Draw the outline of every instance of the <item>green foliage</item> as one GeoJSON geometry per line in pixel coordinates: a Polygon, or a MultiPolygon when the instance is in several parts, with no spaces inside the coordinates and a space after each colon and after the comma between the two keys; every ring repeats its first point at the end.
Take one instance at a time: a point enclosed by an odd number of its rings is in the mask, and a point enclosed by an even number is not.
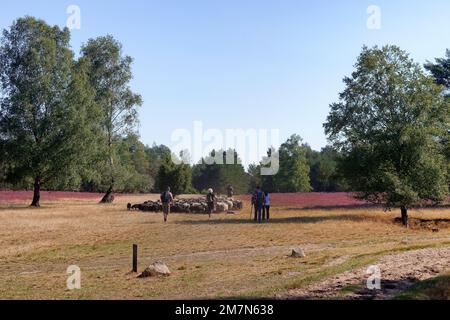
{"type": "Polygon", "coordinates": [[[83,62],[74,62],[69,43],[70,35],[68,29],[61,30],[57,26],[51,27],[43,21],[29,17],[16,20],[10,29],[4,31],[0,49],[0,78],[2,91],[0,109],[0,137],[4,158],[7,164],[7,178],[10,182],[22,184],[31,178],[45,184],[51,183],[57,178],[77,169],[84,158],[91,148],[96,131],[95,123],[96,105],[93,101],[93,92],[87,83],[86,67],[83,62]]]}
{"type": "Polygon", "coordinates": [[[249,192],[254,192],[257,186],[261,187],[264,191],[272,193],[273,192],[277,192],[277,188],[276,188],[273,175],[261,175],[262,168],[270,166],[270,158],[277,152],[273,147],[268,149],[266,157],[263,157],[262,161],[258,165],[252,164],[249,166],[248,171],[250,183],[249,186],[249,192]]]}
{"type": "Polygon", "coordinates": [[[310,179],[312,188],[316,192],[338,192],[345,191],[347,188],[343,179],[339,174],[337,170],[337,167],[340,156],[338,152],[331,147],[325,147],[320,152],[312,150],[308,145],[304,145],[307,151],[307,156],[310,168],[310,179]]]}
{"type": "Polygon", "coordinates": [[[89,40],[81,49],[81,57],[76,61],[69,45],[70,35],[69,30],[50,26],[43,21],[30,17],[16,20],[11,27],[3,32],[0,48],[0,188],[28,188],[38,179],[47,189],[62,190],[102,191],[142,192],[161,191],[169,185],[176,194],[195,192],[193,185],[200,191],[212,187],[217,193],[226,193],[227,185],[232,185],[237,194],[251,191],[258,185],[268,192],[292,192],[357,190],[362,198],[384,204],[388,207],[418,204],[425,201],[437,203],[447,196],[450,178],[450,49],[446,56],[424,66],[435,78],[427,77],[419,66],[397,47],[364,48],[351,76],[344,79],[347,88],[340,94],[340,102],[332,104],[325,128],[333,146],[315,152],[297,135],[291,136],[278,150],[270,149],[266,157],[277,151],[280,159],[280,170],[276,176],[261,176],[260,171],[265,159],[260,164],[250,165],[246,173],[235,150],[213,150],[210,155],[194,166],[173,163],[170,149],[162,145],[146,146],[140,142],[136,131],[138,106],[142,105],[142,98],[130,89],[132,58],[122,55],[122,45],[110,35],[89,40]],[[213,164],[215,158],[225,160],[226,154],[234,158],[234,164],[213,164]]]}
{"type": "Polygon", "coordinates": [[[174,195],[196,193],[192,186],[192,167],[188,164],[175,164],[172,160],[172,156],[166,156],[163,160],[160,166],[158,171],[157,182],[158,192],[161,192],[165,190],[169,187],[174,195]]]}
{"type": "MultiPolygon", "coordinates": [[[[249,187],[247,191],[249,192],[253,192],[256,188],[258,186],[262,186],[261,168],[261,166],[259,165],[254,164],[250,164],[247,170],[249,177],[249,187]]],[[[272,192],[272,190],[267,189],[263,188],[263,190],[270,192],[272,192]]]]}
{"type": "MultiPolygon", "coordinates": [[[[159,168],[166,158],[171,156],[171,150],[167,146],[163,145],[159,145],[153,144],[153,147],[146,147],[145,150],[146,155],[149,162],[149,174],[154,180],[157,179],[159,168]]],[[[159,185],[157,181],[155,181],[155,186],[158,192],[159,190],[159,185]]]]}
{"type": "Polygon", "coordinates": [[[419,65],[415,64],[405,52],[394,46],[387,46],[382,48],[375,47],[371,49],[364,47],[352,76],[344,79],[347,88],[340,94],[340,102],[331,105],[331,111],[324,126],[330,140],[338,150],[342,152],[343,158],[339,165],[339,169],[353,190],[361,192],[360,197],[389,207],[414,205],[429,201],[437,203],[443,200],[448,193],[448,185],[446,181],[446,162],[439,140],[444,134],[449,126],[450,107],[441,94],[442,88],[433,83],[433,80],[425,75],[419,65]]]}
{"type": "Polygon", "coordinates": [[[258,165],[253,164],[249,166],[248,171],[250,178],[250,191],[254,191],[257,186],[260,186],[263,190],[271,193],[276,192],[308,192],[312,190],[310,183],[310,165],[313,152],[309,146],[301,144],[302,140],[299,135],[292,135],[286,142],[282,144],[279,150],[272,148],[268,149],[267,154],[258,165]],[[274,157],[278,152],[280,169],[276,175],[261,175],[261,169],[265,164],[270,163],[270,159],[274,157]]]}
{"type": "MultiPolygon", "coordinates": [[[[114,168],[115,184],[115,190],[121,192],[135,193],[142,192],[151,192],[155,184],[156,174],[152,173],[150,162],[150,158],[147,153],[147,147],[139,141],[139,136],[131,134],[123,138],[119,138],[114,144],[113,160],[115,164],[114,168]]],[[[93,192],[106,192],[110,186],[109,176],[108,174],[110,169],[108,161],[103,158],[105,157],[100,157],[95,161],[96,167],[95,171],[78,176],[78,180],[74,185],[74,190],[79,190],[93,192]]],[[[67,187],[62,188],[67,189],[67,187]]]]}
{"type": "Polygon", "coordinates": [[[201,162],[193,167],[193,183],[195,188],[200,191],[212,188],[217,193],[226,194],[229,185],[233,186],[235,194],[239,194],[246,193],[249,188],[250,177],[245,171],[244,167],[240,163],[241,161],[236,151],[231,149],[227,151],[221,150],[211,152],[209,157],[202,159],[201,162]],[[227,154],[229,157],[231,161],[227,161],[227,154]]]}
{"type": "MultiPolygon", "coordinates": [[[[450,50],[446,50],[446,58],[438,58],[435,63],[428,62],[425,67],[434,77],[435,81],[438,85],[442,85],[444,88],[443,94],[448,98],[450,104],[450,50]]],[[[450,186],[450,127],[449,130],[441,137],[442,147],[446,156],[447,162],[447,180],[450,186]]]]}
{"type": "MultiPolygon", "coordinates": [[[[130,134],[123,138],[118,138],[114,143],[114,150],[113,156],[115,183],[115,190],[119,192],[150,192],[154,191],[159,192],[158,173],[161,165],[167,157],[170,157],[171,153],[169,148],[163,145],[149,147],[144,145],[136,134],[130,134]]],[[[110,186],[109,173],[109,160],[102,157],[93,162],[97,165],[96,170],[89,175],[85,175],[82,180],[82,190],[87,191],[93,191],[106,192],[110,186]]]]}
{"type": "Polygon", "coordinates": [[[279,173],[273,177],[274,192],[307,192],[311,191],[311,188],[309,175],[310,169],[306,155],[306,149],[302,144],[302,140],[300,136],[296,135],[292,135],[286,142],[281,145],[279,150],[280,166],[279,173]]]}
{"type": "Polygon", "coordinates": [[[435,81],[438,85],[442,85],[445,89],[444,93],[450,98],[450,50],[447,49],[445,58],[437,58],[435,63],[427,62],[424,67],[434,76],[435,81]]]}
{"type": "Polygon", "coordinates": [[[136,107],[142,104],[141,96],[132,92],[129,86],[132,76],[131,65],[132,61],[131,57],[122,55],[122,45],[112,37],[108,36],[91,39],[82,47],[81,51],[82,57],[88,61],[89,65],[89,81],[91,85],[95,90],[95,101],[101,108],[102,112],[99,122],[103,131],[101,147],[98,148],[99,155],[105,155],[108,166],[101,166],[102,170],[101,172],[102,176],[110,180],[110,185],[111,191],[115,186],[116,180],[121,178],[115,176],[121,173],[123,168],[116,166],[117,162],[114,161],[118,152],[116,143],[120,141],[120,137],[127,134],[133,133],[138,120],[136,107]]]}
{"type": "Polygon", "coordinates": [[[154,184],[154,177],[149,175],[150,165],[147,155],[145,151],[145,147],[139,140],[138,136],[134,135],[129,135],[115,143],[115,170],[116,183],[115,188],[123,192],[128,192],[132,193],[137,192],[150,192],[154,184]]]}

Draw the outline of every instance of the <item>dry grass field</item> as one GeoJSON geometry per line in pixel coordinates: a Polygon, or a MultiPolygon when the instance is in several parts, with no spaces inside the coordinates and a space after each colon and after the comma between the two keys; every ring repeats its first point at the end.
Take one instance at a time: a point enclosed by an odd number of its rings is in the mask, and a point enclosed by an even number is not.
{"type": "MultiPolygon", "coordinates": [[[[427,248],[447,250],[450,245],[450,224],[445,219],[450,219],[450,209],[411,211],[412,217],[424,219],[444,219],[437,224],[424,222],[408,230],[393,222],[398,212],[386,213],[379,209],[332,209],[308,210],[292,207],[276,207],[272,209],[272,222],[259,225],[249,221],[250,210],[247,202],[244,211],[236,215],[214,215],[210,221],[206,215],[171,215],[167,224],[163,224],[162,214],[126,211],[126,204],[141,202],[157,196],[142,195],[118,197],[113,205],[98,205],[95,200],[73,200],[43,201],[41,209],[32,209],[23,204],[0,205],[0,299],[156,299],[247,298],[263,297],[292,298],[301,297],[310,287],[349,271],[363,269],[390,255],[397,255],[399,262],[408,259],[398,255],[416,252],[430,254],[427,248]],[[133,243],[139,244],[139,272],[156,260],[164,261],[172,271],[171,277],[138,279],[135,274],[131,274],[131,248],[133,243]],[[66,270],[69,265],[78,265],[81,269],[81,290],[70,291],[66,287],[66,270]],[[303,259],[289,258],[291,247],[299,246],[305,250],[307,257],[303,259]]],[[[440,250],[435,255],[441,259],[436,275],[445,271],[447,260],[440,250]]],[[[337,297],[358,289],[351,286],[338,286],[337,297]]],[[[389,268],[402,270],[402,266],[392,262],[389,268]]],[[[415,257],[421,261],[433,265],[434,261],[415,257]]]]}

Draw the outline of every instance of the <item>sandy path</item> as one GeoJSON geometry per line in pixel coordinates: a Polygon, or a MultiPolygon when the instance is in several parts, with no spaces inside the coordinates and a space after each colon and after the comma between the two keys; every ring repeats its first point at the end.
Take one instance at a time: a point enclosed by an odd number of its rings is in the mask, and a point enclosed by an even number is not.
{"type": "MultiPolygon", "coordinates": [[[[388,255],[381,258],[376,264],[381,269],[382,290],[374,291],[364,289],[343,295],[340,291],[344,288],[357,285],[365,288],[365,284],[368,277],[366,273],[367,267],[351,270],[315,283],[306,288],[291,290],[275,297],[281,299],[318,299],[338,297],[344,299],[388,299],[407,288],[418,281],[434,277],[440,273],[450,270],[450,247],[429,248],[388,255]]],[[[178,260],[191,259],[196,260],[238,258],[260,255],[281,256],[287,256],[295,245],[289,246],[284,245],[253,248],[234,248],[227,250],[220,250],[197,252],[185,252],[172,255],[155,257],[145,256],[139,258],[140,265],[145,265],[161,259],[166,262],[172,263],[178,260]]],[[[0,264],[0,273],[6,273],[13,272],[19,275],[46,273],[63,273],[67,267],[67,263],[46,262],[37,264],[22,262],[11,262],[7,265],[0,264]]],[[[100,269],[115,270],[129,267],[131,256],[126,256],[86,258],[79,266],[84,270],[96,270],[100,269]]],[[[305,244],[301,246],[307,254],[315,251],[356,245],[359,241],[344,241],[338,244],[334,243],[305,244]]],[[[342,264],[351,259],[352,255],[345,255],[326,262],[323,267],[332,267],[342,264]]],[[[407,241],[422,240],[448,240],[448,237],[432,236],[427,237],[419,236],[410,236],[407,241]]],[[[298,275],[296,272],[291,275],[298,275]]]]}
{"type": "MultiPolygon", "coordinates": [[[[171,262],[186,259],[214,259],[241,258],[262,255],[284,255],[287,257],[291,251],[297,245],[289,246],[273,246],[253,248],[235,248],[227,250],[221,250],[180,253],[173,255],[152,257],[150,256],[139,256],[139,263],[143,265],[148,265],[155,261],[160,260],[167,262],[171,262]]],[[[95,257],[86,259],[80,264],[85,270],[94,269],[92,270],[104,269],[111,270],[123,267],[129,266],[131,261],[131,251],[130,255],[119,257],[95,257]]],[[[17,263],[11,262],[6,265],[0,264],[0,272],[14,269],[20,274],[30,274],[50,272],[56,272],[62,270],[67,267],[67,263],[62,263],[46,262],[38,264],[40,270],[32,270],[26,261],[17,263]]],[[[309,244],[301,247],[308,252],[312,252],[334,247],[334,244],[309,244]]]]}
{"type": "MultiPolygon", "coordinates": [[[[276,256],[278,255],[289,256],[293,248],[300,247],[307,253],[329,249],[350,247],[359,245],[360,240],[343,240],[339,244],[333,243],[299,244],[286,245],[248,248],[232,248],[225,250],[219,250],[192,252],[185,252],[172,255],[162,256],[140,256],[139,261],[145,264],[154,262],[155,260],[174,261],[180,259],[224,259],[234,257],[248,257],[260,255],[267,255],[276,256]]],[[[129,265],[131,252],[130,255],[111,257],[95,257],[83,259],[83,266],[87,269],[112,269],[129,265]]],[[[33,263],[28,263],[24,261],[17,262],[11,261],[5,265],[0,262],[0,271],[15,269],[20,273],[24,272],[26,273],[31,272],[36,273],[45,272],[49,272],[61,269],[61,266],[66,266],[67,263],[62,263],[48,262],[38,263],[39,270],[29,270],[31,265],[36,265],[33,263]]],[[[425,237],[421,235],[419,236],[408,236],[408,242],[421,241],[439,241],[450,240],[450,237],[434,236],[425,237]]],[[[352,256],[346,255],[327,262],[323,267],[331,267],[345,263],[352,256]]],[[[383,243],[393,245],[399,243],[397,241],[383,243]]]]}
{"type": "Polygon", "coordinates": [[[351,299],[389,299],[417,282],[431,278],[450,269],[450,247],[442,248],[430,248],[389,255],[382,257],[375,265],[379,267],[381,272],[381,290],[370,290],[366,288],[366,284],[367,280],[370,275],[366,275],[367,267],[354,270],[350,270],[341,274],[328,278],[312,285],[304,289],[294,289],[285,294],[277,296],[277,298],[284,299],[324,299],[328,298],[351,299]],[[337,295],[344,288],[357,285],[364,288],[350,293],[337,295]]]}

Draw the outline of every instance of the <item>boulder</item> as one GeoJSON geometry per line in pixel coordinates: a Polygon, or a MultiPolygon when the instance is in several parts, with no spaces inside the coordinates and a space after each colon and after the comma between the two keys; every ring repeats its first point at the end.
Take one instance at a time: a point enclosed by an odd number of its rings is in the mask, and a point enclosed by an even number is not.
{"type": "Polygon", "coordinates": [[[139,278],[153,277],[164,276],[169,276],[171,273],[169,269],[166,264],[162,263],[164,262],[157,261],[145,269],[138,277],[139,278]]]}
{"type": "Polygon", "coordinates": [[[306,255],[302,249],[298,247],[294,248],[293,247],[291,257],[296,258],[305,258],[306,256],[306,255]]]}

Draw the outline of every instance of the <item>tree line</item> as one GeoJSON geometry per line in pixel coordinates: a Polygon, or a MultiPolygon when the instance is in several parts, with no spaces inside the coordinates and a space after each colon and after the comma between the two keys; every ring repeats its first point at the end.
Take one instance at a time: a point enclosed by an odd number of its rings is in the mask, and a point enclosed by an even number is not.
{"type": "MultiPolygon", "coordinates": [[[[158,192],[170,185],[175,193],[195,193],[212,187],[219,192],[225,192],[228,185],[233,185],[237,193],[246,193],[263,180],[254,170],[254,165],[248,171],[240,164],[230,165],[205,165],[207,158],[195,165],[175,165],[171,160],[171,150],[165,145],[146,146],[139,139],[137,128],[138,107],[142,105],[142,97],[130,89],[132,58],[123,54],[121,44],[110,35],[90,39],[81,48],[78,59],[70,47],[70,32],[32,17],[25,17],[16,20],[10,28],[3,31],[0,49],[0,76],[1,88],[0,145],[2,157],[0,163],[0,182],[2,188],[34,189],[33,206],[39,206],[41,188],[48,190],[60,190],[104,192],[103,202],[113,202],[113,192],[158,192]]],[[[332,154],[312,151],[307,145],[299,145],[301,138],[294,136],[281,147],[281,175],[268,191],[291,192],[316,190],[320,191],[337,190],[338,184],[333,181],[333,174],[323,172],[334,167],[332,154]],[[288,177],[297,177],[295,181],[284,180],[288,177]],[[297,156],[283,156],[292,152],[297,156]],[[310,176],[310,164],[313,169],[310,176]]],[[[213,149],[211,156],[226,151],[213,149]]]]}
{"type": "MultiPolygon", "coordinates": [[[[258,185],[268,192],[355,191],[360,198],[383,205],[388,209],[399,206],[406,226],[408,208],[417,205],[441,203],[448,196],[450,176],[450,50],[445,56],[422,66],[414,62],[406,52],[395,46],[363,48],[352,74],[344,78],[345,90],[340,93],[339,101],[330,105],[330,112],[324,126],[330,144],[320,151],[314,151],[297,135],[292,135],[276,150],[268,149],[267,158],[277,151],[280,162],[279,172],[272,176],[260,175],[266,159],[245,168],[236,161],[234,165],[211,164],[207,156],[196,164],[174,164],[170,148],[163,145],[146,146],[141,142],[137,131],[138,109],[142,104],[142,97],[130,89],[132,58],[123,54],[121,44],[110,35],[88,40],[81,48],[78,59],[70,47],[70,31],[31,17],[17,19],[3,34],[0,44],[0,183],[3,188],[34,188],[33,206],[39,206],[40,189],[105,192],[102,202],[113,202],[114,192],[158,192],[170,185],[175,194],[201,192],[210,187],[223,194],[231,184],[237,193],[247,193],[258,185]]],[[[209,157],[232,155],[237,161],[239,157],[235,150],[212,150],[209,157]]]]}

